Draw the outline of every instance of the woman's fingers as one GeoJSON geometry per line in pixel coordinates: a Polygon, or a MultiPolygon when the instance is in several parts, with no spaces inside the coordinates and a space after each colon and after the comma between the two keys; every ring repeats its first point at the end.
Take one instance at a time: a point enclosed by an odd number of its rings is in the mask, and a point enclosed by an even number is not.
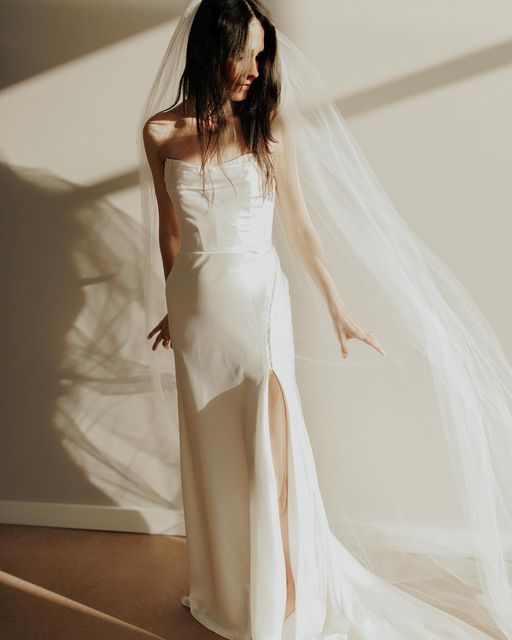
{"type": "Polygon", "coordinates": [[[152,350],[155,351],[160,343],[162,343],[162,346],[167,349],[170,347],[172,348],[169,331],[168,316],[166,315],[149,333],[146,338],[149,339],[158,333],[152,346],[152,350]]]}
{"type": "Polygon", "coordinates": [[[169,349],[167,348],[172,347],[172,344],[170,338],[170,332],[168,318],[164,318],[162,322],[163,344],[164,348],[169,349]]]}
{"type": "Polygon", "coordinates": [[[368,335],[362,340],[371,346],[378,351],[381,355],[385,355],[385,352],[378,342],[370,335],[368,335]]]}
{"type": "Polygon", "coordinates": [[[163,338],[163,347],[167,349],[171,347],[172,349],[172,344],[168,332],[165,332],[163,338]]]}
{"type": "Polygon", "coordinates": [[[348,339],[344,332],[342,330],[341,335],[341,340],[342,354],[344,358],[348,357],[348,339]]]}
{"type": "Polygon", "coordinates": [[[160,333],[155,340],[153,344],[152,349],[153,351],[157,349],[161,341],[162,343],[162,347],[166,349],[171,348],[172,348],[172,344],[170,338],[171,337],[166,336],[164,332],[160,332],[160,333]]]}
{"type": "Polygon", "coordinates": [[[385,352],[379,343],[375,338],[372,331],[368,331],[364,330],[361,335],[358,336],[361,340],[378,351],[381,355],[385,355],[385,352]]]}
{"type": "Polygon", "coordinates": [[[162,342],[162,347],[166,349],[172,348],[172,343],[169,336],[167,335],[163,332],[161,332],[155,341],[154,345],[153,346],[153,351],[157,348],[159,343],[162,342]]]}
{"type": "Polygon", "coordinates": [[[344,327],[339,331],[342,353],[344,358],[348,357],[348,341],[355,338],[364,342],[373,348],[382,355],[385,355],[385,351],[374,337],[371,331],[367,331],[354,324],[348,331],[344,327]]]}
{"type": "Polygon", "coordinates": [[[158,347],[163,338],[161,331],[158,336],[156,338],[152,346],[152,350],[155,351],[158,347]]]}
{"type": "Polygon", "coordinates": [[[156,332],[160,330],[160,324],[162,323],[158,323],[150,332],[147,336],[147,339],[150,339],[156,332]]]}

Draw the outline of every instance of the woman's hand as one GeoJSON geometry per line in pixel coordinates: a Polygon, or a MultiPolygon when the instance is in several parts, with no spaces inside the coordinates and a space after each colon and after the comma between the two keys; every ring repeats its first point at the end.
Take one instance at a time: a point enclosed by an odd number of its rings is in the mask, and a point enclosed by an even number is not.
{"type": "Polygon", "coordinates": [[[151,350],[155,351],[158,347],[159,343],[162,342],[162,346],[167,349],[172,346],[169,333],[168,314],[166,314],[162,319],[150,332],[147,336],[147,339],[149,339],[155,334],[157,334],[151,350]]]}
{"type": "Polygon", "coordinates": [[[385,355],[384,350],[373,336],[372,332],[367,330],[350,317],[347,313],[339,311],[332,315],[334,327],[341,345],[342,354],[344,358],[348,357],[348,340],[355,338],[360,340],[366,343],[378,351],[381,355],[385,355]]]}

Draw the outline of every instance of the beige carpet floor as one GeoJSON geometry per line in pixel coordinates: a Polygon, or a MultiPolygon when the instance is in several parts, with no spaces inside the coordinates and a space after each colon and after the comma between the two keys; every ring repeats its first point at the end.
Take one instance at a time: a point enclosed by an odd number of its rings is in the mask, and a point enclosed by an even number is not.
{"type": "Polygon", "coordinates": [[[188,592],[186,553],[186,541],[183,537],[11,525],[0,525],[0,640],[140,640],[144,639],[201,640],[218,640],[219,636],[205,629],[180,602],[180,597],[188,592]]]}
{"type": "MultiPolygon", "coordinates": [[[[170,536],[0,524],[0,640],[219,640],[220,636],[208,630],[191,616],[189,609],[180,604],[180,598],[188,592],[186,538],[170,536]]],[[[434,586],[437,597],[451,587],[448,582],[434,586]]],[[[481,628],[497,640],[505,640],[502,634],[481,628]]]]}

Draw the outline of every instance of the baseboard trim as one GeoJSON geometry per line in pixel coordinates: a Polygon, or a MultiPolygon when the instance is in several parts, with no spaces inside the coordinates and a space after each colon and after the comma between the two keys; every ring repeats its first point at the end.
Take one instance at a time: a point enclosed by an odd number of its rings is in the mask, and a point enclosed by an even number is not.
{"type": "MultiPolygon", "coordinates": [[[[185,529],[183,512],[169,509],[157,508],[129,508],[112,505],[104,506],[63,503],[50,503],[23,501],[0,501],[0,524],[13,524],[125,532],[185,536],[185,529]]],[[[384,539],[378,538],[386,549],[385,540],[387,536],[394,541],[391,546],[396,550],[405,551],[417,551],[417,541],[421,540],[424,553],[429,541],[432,545],[432,553],[444,547],[448,550],[457,550],[469,556],[474,552],[467,531],[426,527],[409,527],[404,530],[398,525],[379,525],[360,522],[356,522],[352,524],[357,528],[360,540],[372,547],[376,544],[372,540],[376,534],[385,534],[384,539]]],[[[502,541],[505,545],[506,556],[512,560],[512,533],[502,531],[502,541]]]]}
{"type": "Polygon", "coordinates": [[[101,506],[63,503],[47,503],[23,501],[0,501],[0,523],[69,528],[169,535],[185,535],[183,512],[160,508],[130,508],[115,506],[101,506]]]}

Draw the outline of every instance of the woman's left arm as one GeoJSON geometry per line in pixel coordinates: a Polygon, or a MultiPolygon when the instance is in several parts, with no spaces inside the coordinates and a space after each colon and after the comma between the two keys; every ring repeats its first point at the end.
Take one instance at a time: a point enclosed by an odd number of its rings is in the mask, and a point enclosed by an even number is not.
{"type": "Polygon", "coordinates": [[[384,351],[372,334],[350,317],[345,309],[334,281],[328,270],[324,249],[319,236],[310,219],[299,178],[295,145],[291,131],[280,117],[275,119],[273,134],[277,141],[272,148],[276,179],[276,193],[279,201],[280,211],[288,238],[294,251],[321,292],[329,311],[340,342],[343,357],[348,357],[348,339],[355,338],[361,340],[374,348],[384,356],[384,351]]]}

